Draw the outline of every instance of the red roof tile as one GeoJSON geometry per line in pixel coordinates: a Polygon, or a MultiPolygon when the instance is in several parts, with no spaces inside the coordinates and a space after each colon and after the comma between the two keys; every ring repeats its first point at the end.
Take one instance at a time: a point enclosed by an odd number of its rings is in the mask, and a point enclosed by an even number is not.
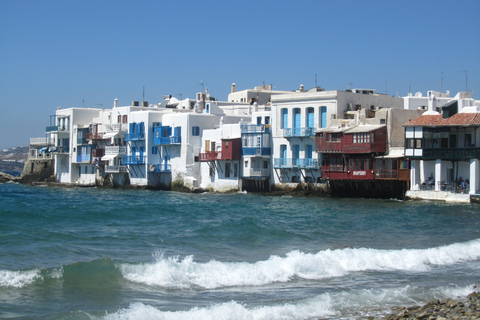
{"type": "Polygon", "coordinates": [[[404,125],[405,126],[427,126],[431,125],[437,121],[442,118],[442,115],[438,114],[440,115],[423,115],[414,119],[411,120],[404,125]]]}
{"type": "Polygon", "coordinates": [[[458,113],[452,116],[453,117],[443,119],[443,118],[436,122],[435,123],[434,125],[443,126],[448,126],[469,125],[480,125],[480,113],[458,113]]]}
{"type": "Polygon", "coordinates": [[[448,118],[443,118],[442,115],[423,115],[408,122],[403,126],[467,126],[471,125],[476,126],[480,125],[480,113],[458,113],[448,118]]]}

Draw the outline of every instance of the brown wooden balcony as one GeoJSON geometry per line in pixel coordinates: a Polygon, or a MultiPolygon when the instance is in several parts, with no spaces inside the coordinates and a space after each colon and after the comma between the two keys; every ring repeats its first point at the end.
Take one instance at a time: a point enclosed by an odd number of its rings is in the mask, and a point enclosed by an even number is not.
{"type": "Polygon", "coordinates": [[[219,151],[207,151],[209,152],[201,153],[199,155],[199,161],[210,161],[221,160],[221,152],[219,151]]]}

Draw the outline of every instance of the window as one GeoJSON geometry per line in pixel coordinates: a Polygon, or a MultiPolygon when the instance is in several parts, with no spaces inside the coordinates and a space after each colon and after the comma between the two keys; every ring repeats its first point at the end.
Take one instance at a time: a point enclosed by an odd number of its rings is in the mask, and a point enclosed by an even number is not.
{"type": "Polygon", "coordinates": [[[472,143],[472,134],[468,133],[469,134],[465,134],[465,147],[473,147],[474,145],[472,143]]]}
{"type": "Polygon", "coordinates": [[[225,177],[228,178],[230,177],[231,164],[228,161],[225,165],[225,177]]]}
{"type": "Polygon", "coordinates": [[[128,123],[127,119],[128,119],[127,115],[123,115],[123,123],[128,123]]]}
{"type": "Polygon", "coordinates": [[[122,116],[120,115],[118,115],[117,122],[120,123],[122,122],[122,116]]]}
{"type": "Polygon", "coordinates": [[[319,123],[320,127],[323,128],[327,127],[327,107],[325,106],[321,106],[320,109],[319,116],[320,114],[319,123]]]}
{"type": "Polygon", "coordinates": [[[343,162],[342,158],[331,158],[329,162],[329,170],[332,171],[343,171],[343,162]]]}
{"type": "Polygon", "coordinates": [[[192,136],[199,136],[200,134],[199,135],[200,130],[198,126],[193,126],[192,129],[192,136]]]}
{"type": "Polygon", "coordinates": [[[314,127],[314,109],[313,107],[309,107],[308,109],[307,107],[307,117],[306,121],[307,123],[307,127],[312,128],[314,127]]]}
{"type": "Polygon", "coordinates": [[[152,147],[152,154],[157,154],[157,148],[156,147],[152,147]]]}
{"type": "Polygon", "coordinates": [[[284,108],[282,109],[281,110],[281,129],[289,127],[288,126],[288,109],[284,108]]]}
{"type": "Polygon", "coordinates": [[[234,163],[234,177],[238,177],[238,164],[236,163],[234,163]]]}
{"type": "Polygon", "coordinates": [[[265,116],[265,122],[266,126],[268,124],[270,124],[270,116],[265,116]]]}

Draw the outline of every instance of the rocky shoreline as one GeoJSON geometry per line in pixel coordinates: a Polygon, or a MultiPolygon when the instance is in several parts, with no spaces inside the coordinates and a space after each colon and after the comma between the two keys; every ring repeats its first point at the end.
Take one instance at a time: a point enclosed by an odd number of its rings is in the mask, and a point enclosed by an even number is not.
{"type": "Polygon", "coordinates": [[[471,294],[464,300],[445,299],[441,300],[433,300],[422,306],[417,306],[396,308],[393,313],[380,318],[374,317],[370,317],[362,318],[362,320],[369,319],[398,320],[475,320],[480,319],[480,292],[475,292],[471,294]]]}

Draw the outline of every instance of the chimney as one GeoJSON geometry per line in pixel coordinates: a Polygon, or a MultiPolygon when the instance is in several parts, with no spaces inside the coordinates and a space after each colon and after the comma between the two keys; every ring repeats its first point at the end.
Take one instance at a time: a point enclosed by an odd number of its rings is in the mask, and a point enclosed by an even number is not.
{"type": "Polygon", "coordinates": [[[231,88],[231,93],[237,92],[236,91],[236,84],[234,83],[232,83],[231,88]]]}

